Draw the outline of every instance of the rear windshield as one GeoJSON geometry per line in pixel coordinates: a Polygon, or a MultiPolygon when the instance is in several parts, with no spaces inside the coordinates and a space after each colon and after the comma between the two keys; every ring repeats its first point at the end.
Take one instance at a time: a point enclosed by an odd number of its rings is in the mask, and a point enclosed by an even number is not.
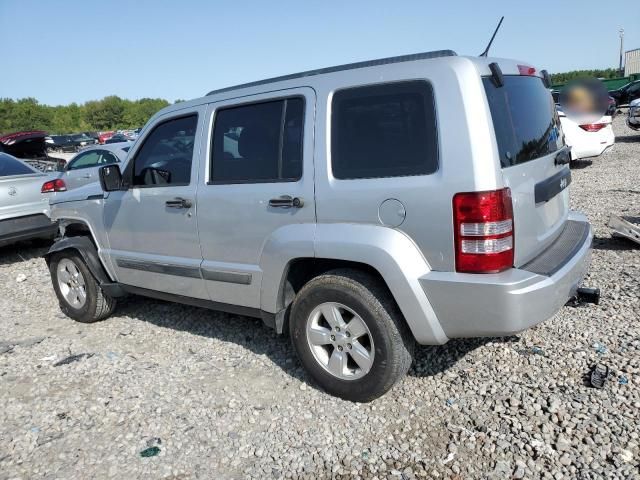
{"type": "Polygon", "coordinates": [[[37,172],[8,154],[0,153],[0,177],[17,175],[32,174],[37,172]]]}
{"type": "Polygon", "coordinates": [[[551,94],[544,86],[541,78],[532,76],[504,76],[504,86],[498,88],[490,77],[484,77],[483,81],[492,117],[502,166],[507,167],[519,164],[545,156],[564,147],[564,139],[551,94]]]}

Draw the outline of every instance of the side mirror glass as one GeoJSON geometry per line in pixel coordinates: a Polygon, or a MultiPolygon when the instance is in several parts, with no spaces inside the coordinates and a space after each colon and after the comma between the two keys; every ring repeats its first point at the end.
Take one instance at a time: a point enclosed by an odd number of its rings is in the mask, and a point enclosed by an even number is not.
{"type": "Polygon", "coordinates": [[[122,187],[122,175],[119,166],[116,164],[112,164],[104,166],[99,169],[99,177],[101,186],[103,191],[107,192],[120,190],[122,187]]]}

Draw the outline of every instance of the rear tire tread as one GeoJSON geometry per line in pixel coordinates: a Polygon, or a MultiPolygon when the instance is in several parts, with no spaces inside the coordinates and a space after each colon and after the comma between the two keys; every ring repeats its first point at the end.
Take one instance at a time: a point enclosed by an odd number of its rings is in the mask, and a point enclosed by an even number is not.
{"type": "MultiPolygon", "coordinates": [[[[327,378],[327,375],[319,375],[310,369],[310,375],[328,391],[345,399],[360,402],[368,402],[377,398],[385,393],[407,373],[412,363],[415,344],[413,337],[391,293],[383,282],[368,273],[354,269],[343,268],[329,271],[311,280],[298,292],[292,306],[291,313],[290,330],[292,341],[301,361],[306,364],[295,341],[300,335],[300,322],[307,322],[296,317],[304,299],[314,290],[326,288],[348,292],[359,298],[367,307],[380,326],[383,335],[387,336],[390,347],[390,356],[384,363],[380,381],[372,385],[362,381],[368,378],[371,372],[361,379],[352,381],[343,381],[336,378],[327,378]]],[[[307,342],[303,337],[299,343],[307,342]]],[[[376,356],[379,348],[376,347],[376,356]]]]}

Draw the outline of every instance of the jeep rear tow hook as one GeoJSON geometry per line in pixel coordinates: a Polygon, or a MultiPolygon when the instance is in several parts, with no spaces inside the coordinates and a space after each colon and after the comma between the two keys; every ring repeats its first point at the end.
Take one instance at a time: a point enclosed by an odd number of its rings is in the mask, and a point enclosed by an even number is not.
{"type": "Polygon", "coordinates": [[[600,300],[600,289],[598,288],[579,287],[576,291],[575,296],[569,301],[569,305],[573,305],[574,306],[585,303],[590,303],[598,305],[600,300]]]}

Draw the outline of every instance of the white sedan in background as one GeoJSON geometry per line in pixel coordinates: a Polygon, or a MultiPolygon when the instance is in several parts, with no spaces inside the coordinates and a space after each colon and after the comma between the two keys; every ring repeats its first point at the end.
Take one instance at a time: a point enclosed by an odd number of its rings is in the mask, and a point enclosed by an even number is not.
{"type": "Polygon", "coordinates": [[[612,116],[603,116],[595,122],[581,122],[567,117],[562,110],[560,106],[557,106],[561,124],[565,137],[565,143],[571,147],[571,160],[575,160],[599,156],[608,148],[612,146],[615,142],[615,137],[612,126],[612,116]]]}

